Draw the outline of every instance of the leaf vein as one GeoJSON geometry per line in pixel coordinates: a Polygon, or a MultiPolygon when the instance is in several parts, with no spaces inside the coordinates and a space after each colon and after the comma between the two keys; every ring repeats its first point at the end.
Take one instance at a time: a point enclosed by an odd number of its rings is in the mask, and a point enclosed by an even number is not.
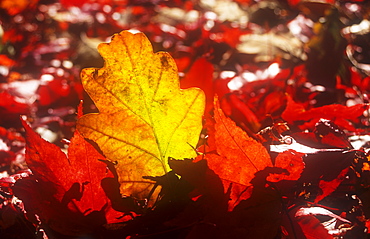
{"type": "Polygon", "coordinates": [[[92,127],[86,126],[88,125],[81,124],[81,126],[85,127],[101,134],[104,136],[111,138],[109,139],[114,139],[121,142],[138,149],[139,150],[146,153],[146,154],[150,155],[154,158],[158,160],[160,160],[156,155],[148,151],[143,148],[139,147],[139,146],[124,140],[118,138],[107,134],[99,130],[92,127]]]}
{"type": "Polygon", "coordinates": [[[227,133],[228,133],[232,140],[235,144],[245,156],[256,170],[257,172],[258,170],[258,168],[256,166],[246,153],[243,149],[242,146],[240,146],[231,133],[225,123],[222,119],[221,113],[218,111],[223,109],[221,109],[217,110],[216,111],[219,117],[223,127],[224,127],[227,133]]]}

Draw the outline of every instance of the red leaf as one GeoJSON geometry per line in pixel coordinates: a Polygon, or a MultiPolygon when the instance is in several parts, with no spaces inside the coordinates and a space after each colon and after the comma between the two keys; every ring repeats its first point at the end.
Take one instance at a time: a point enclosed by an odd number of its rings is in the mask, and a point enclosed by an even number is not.
{"type": "Polygon", "coordinates": [[[315,199],[314,203],[317,203],[327,196],[334,192],[343,181],[348,172],[349,168],[347,167],[348,168],[343,169],[339,175],[338,176],[338,177],[333,180],[329,181],[320,180],[319,185],[319,186],[322,191],[315,199]]]}
{"type": "Polygon", "coordinates": [[[206,96],[206,108],[205,112],[208,112],[213,106],[213,99],[214,93],[212,85],[213,85],[213,75],[214,69],[213,65],[204,58],[200,58],[195,61],[192,65],[190,69],[186,74],[184,78],[180,82],[180,88],[185,89],[192,87],[197,87],[203,90],[206,96]]]}
{"type": "Polygon", "coordinates": [[[280,167],[278,168],[286,169],[289,173],[289,175],[282,174],[278,174],[270,175],[267,179],[268,181],[273,182],[277,182],[283,180],[298,180],[300,177],[302,172],[305,167],[305,164],[302,158],[305,155],[302,153],[300,153],[293,150],[288,150],[281,153],[276,157],[275,162],[275,167],[280,167]]]}
{"type": "Polygon", "coordinates": [[[315,130],[312,132],[301,132],[293,134],[294,139],[303,144],[312,147],[320,149],[330,148],[329,149],[335,148],[342,149],[351,149],[353,148],[349,141],[347,136],[343,130],[342,130],[332,122],[324,119],[320,119],[315,125],[315,130]]]}
{"type": "Polygon", "coordinates": [[[293,101],[292,97],[287,97],[288,100],[286,108],[281,117],[290,124],[297,124],[301,130],[309,129],[313,129],[315,124],[322,118],[333,121],[337,125],[342,128],[351,131],[356,131],[356,128],[352,124],[352,122],[359,122],[358,118],[363,115],[364,111],[369,107],[364,104],[359,104],[349,107],[337,104],[327,105],[317,108],[313,108],[309,110],[305,110],[303,106],[293,101]]]}
{"type": "MultiPolygon", "coordinates": [[[[44,192],[49,192],[54,189],[50,202],[54,200],[58,202],[55,209],[67,214],[76,213],[81,216],[85,217],[84,220],[93,220],[88,224],[96,225],[96,221],[92,216],[88,216],[95,212],[103,213],[106,223],[118,222],[117,218],[123,214],[112,209],[110,203],[101,186],[101,180],[107,177],[113,177],[111,172],[107,170],[105,163],[98,161],[104,158],[93,146],[86,142],[82,136],[76,131],[69,146],[68,153],[68,157],[56,146],[42,139],[39,135],[34,132],[26,122],[21,121],[26,131],[26,160],[27,164],[37,179],[41,182],[39,187],[45,187],[44,192]]],[[[35,212],[42,220],[48,221],[51,213],[47,211],[48,207],[41,206],[41,208],[36,207],[35,212]]],[[[34,208],[32,199],[23,198],[24,202],[34,208]]],[[[67,223],[82,223],[70,218],[67,223]]],[[[70,231],[61,231],[61,233],[73,233],[71,228],[70,231]]],[[[55,230],[60,230],[61,226],[56,226],[55,230]]]]}
{"type": "Polygon", "coordinates": [[[270,157],[264,146],[250,137],[229,118],[226,117],[219,105],[217,97],[215,100],[215,112],[214,110],[215,128],[214,135],[210,134],[210,142],[214,142],[217,154],[205,154],[205,158],[208,162],[209,167],[223,180],[225,191],[229,188],[230,183],[245,186],[244,190],[237,189],[234,187],[231,188],[231,195],[235,195],[231,198],[230,205],[234,205],[240,199],[233,193],[233,189],[242,191],[246,190],[254,176],[255,173],[272,165],[270,157]]]}
{"type": "Polygon", "coordinates": [[[48,82],[45,84],[40,86],[37,93],[39,94],[39,104],[42,106],[47,106],[52,104],[64,97],[64,98],[68,97],[72,98],[72,93],[74,93],[71,88],[65,80],[61,79],[53,79],[52,81],[48,82]]]}
{"type": "Polygon", "coordinates": [[[235,122],[225,116],[222,110],[219,105],[217,98],[216,98],[214,115],[215,123],[215,140],[217,151],[219,155],[224,156],[230,161],[241,161],[241,165],[245,168],[249,168],[248,179],[244,178],[243,181],[248,182],[255,176],[250,174],[251,170],[254,173],[258,171],[263,169],[268,166],[272,166],[271,160],[269,155],[267,151],[264,146],[250,137],[240,128],[236,126],[235,122]]]}
{"type": "Polygon", "coordinates": [[[0,102],[0,112],[4,112],[1,115],[7,118],[11,115],[16,114],[18,119],[20,114],[28,114],[29,112],[29,107],[26,103],[22,102],[19,98],[12,95],[8,92],[3,90],[0,94],[1,101],[0,102]]]}
{"type": "Polygon", "coordinates": [[[247,125],[247,127],[243,127],[247,130],[249,129],[253,132],[257,132],[261,128],[261,124],[258,118],[248,105],[243,102],[236,94],[230,94],[225,97],[221,102],[222,109],[225,111],[226,115],[233,119],[237,122],[242,123],[247,125]]]}
{"type": "Polygon", "coordinates": [[[329,235],[328,231],[324,227],[317,218],[311,215],[304,215],[306,216],[301,216],[296,219],[304,234],[306,238],[307,239],[333,239],[334,237],[330,235],[329,235]]]}
{"type": "Polygon", "coordinates": [[[0,124],[7,127],[19,127],[20,125],[19,119],[20,115],[27,115],[30,113],[30,109],[29,105],[28,105],[20,99],[19,98],[12,95],[8,92],[7,91],[3,91],[1,92],[0,93],[0,116],[1,114],[0,120],[0,124]]]}
{"type": "Polygon", "coordinates": [[[300,207],[295,213],[295,218],[302,230],[304,234],[307,239],[330,239],[335,238],[329,234],[329,230],[326,228],[324,226],[315,216],[326,216],[337,220],[346,223],[351,223],[351,222],[339,216],[324,208],[318,207],[300,207]]]}

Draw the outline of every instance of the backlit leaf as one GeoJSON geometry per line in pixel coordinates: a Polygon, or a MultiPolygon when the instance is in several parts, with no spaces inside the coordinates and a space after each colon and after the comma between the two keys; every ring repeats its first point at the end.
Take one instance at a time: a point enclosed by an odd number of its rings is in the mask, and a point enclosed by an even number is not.
{"type": "MultiPolygon", "coordinates": [[[[239,185],[250,186],[250,181],[254,178],[254,174],[258,171],[262,170],[269,166],[272,166],[270,157],[264,146],[250,137],[229,118],[226,117],[219,105],[218,99],[216,97],[215,104],[214,118],[215,120],[215,128],[214,135],[210,135],[210,142],[214,142],[217,154],[205,154],[205,157],[209,166],[223,181],[225,189],[226,191],[231,183],[238,187],[239,185]]],[[[232,199],[232,204],[241,199],[231,191],[231,195],[234,195],[232,199]]],[[[235,188],[237,190],[244,191],[239,188],[235,188]]]]}
{"type": "MultiPolygon", "coordinates": [[[[263,169],[268,166],[272,166],[270,157],[267,151],[264,146],[250,137],[240,128],[236,126],[235,122],[225,116],[222,110],[219,106],[217,101],[216,101],[214,118],[216,122],[215,127],[216,132],[215,139],[217,150],[219,154],[227,157],[229,161],[234,162],[240,161],[239,167],[247,168],[249,169],[245,171],[251,171],[256,172],[263,169]]],[[[253,178],[253,176],[250,178],[246,178],[241,175],[243,182],[249,182],[249,179],[253,178]]]]}
{"type": "Polygon", "coordinates": [[[133,195],[140,198],[146,197],[153,184],[150,180],[143,179],[142,176],[161,176],[170,170],[167,161],[168,157],[179,158],[191,158],[196,156],[194,148],[197,144],[202,124],[205,96],[200,89],[192,88],[184,90],[180,90],[176,64],[169,54],[162,52],[154,53],[151,44],[144,34],[140,33],[134,34],[127,31],[123,31],[113,37],[111,43],[100,44],[98,49],[105,61],[104,67],[99,69],[91,68],[82,71],[82,84],[95,103],[100,113],[86,115],[80,118],[77,125],[79,131],[86,137],[96,142],[108,159],[113,162],[117,162],[116,168],[121,186],[121,193],[125,195],[133,195]]]}
{"type": "Polygon", "coordinates": [[[30,185],[16,188],[17,194],[24,202],[28,213],[38,215],[42,222],[48,222],[53,228],[53,229],[62,233],[72,235],[78,231],[88,230],[84,226],[91,225],[101,225],[105,223],[111,223],[118,222],[118,220],[123,214],[112,209],[111,205],[101,185],[101,180],[108,177],[113,177],[112,173],[106,169],[106,164],[100,161],[105,158],[76,131],[70,143],[67,155],[61,151],[59,147],[44,140],[36,133],[31,128],[25,121],[21,121],[26,131],[26,162],[36,178],[35,182],[27,181],[25,185],[30,185]],[[40,192],[39,199],[35,200],[34,197],[29,197],[24,194],[29,191],[32,193],[40,192]]]}
{"type": "Polygon", "coordinates": [[[268,181],[272,182],[276,182],[282,180],[298,180],[300,177],[305,167],[305,164],[302,158],[304,155],[303,153],[297,152],[293,150],[288,150],[281,153],[276,157],[275,162],[275,167],[280,167],[278,168],[286,169],[289,173],[289,175],[281,174],[276,174],[272,176],[272,175],[267,178],[268,181]]]}

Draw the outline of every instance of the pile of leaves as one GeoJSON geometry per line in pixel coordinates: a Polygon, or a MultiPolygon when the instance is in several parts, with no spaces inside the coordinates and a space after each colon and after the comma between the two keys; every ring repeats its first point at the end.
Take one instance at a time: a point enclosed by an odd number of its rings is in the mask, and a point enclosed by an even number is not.
{"type": "Polygon", "coordinates": [[[232,16],[219,11],[224,1],[177,2],[173,4],[160,0],[158,5],[152,3],[104,1],[98,3],[33,1],[24,6],[10,7],[3,2],[1,20],[4,31],[1,56],[3,60],[0,109],[1,167],[4,174],[0,180],[1,215],[0,220],[1,234],[8,238],[285,238],[368,238],[370,211],[368,133],[368,101],[369,81],[366,55],[360,49],[368,32],[355,32],[368,21],[344,9],[363,6],[356,14],[367,12],[366,3],[354,3],[350,6],[340,2],[325,4],[263,1],[259,3],[239,2],[227,3],[234,9],[232,16]],[[114,35],[110,43],[100,44],[98,49],[105,62],[99,59],[90,44],[95,36],[106,37],[123,28],[133,28],[146,34],[127,31],[114,35]],[[288,22],[297,24],[301,18],[316,25],[295,36],[282,26],[288,22]],[[38,23],[29,23],[26,9],[35,9],[38,23]],[[39,32],[38,38],[33,41],[23,36],[31,34],[31,29],[39,32]],[[47,138],[49,130],[56,133],[49,142],[39,137],[47,138]],[[296,39],[300,37],[310,38],[305,46],[296,39]],[[77,18],[65,17],[64,9],[71,9],[70,14],[77,18]],[[21,91],[22,86],[28,86],[28,92],[21,91]],[[84,69],[79,79],[80,68],[101,67],[84,69]],[[348,27],[343,27],[339,14],[348,27]],[[85,104],[76,107],[82,98],[85,104]],[[13,30],[11,22],[19,27],[13,30]],[[18,115],[28,115],[20,120],[18,115]]]}
{"type": "Polygon", "coordinates": [[[307,110],[290,99],[282,117],[287,123],[300,129],[287,136],[275,125],[251,137],[222,112],[218,97],[214,98],[214,109],[203,117],[205,105],[205,94],[198,88],[180,89],[175,62],[168,53],[153,53],[152,46],[144,34],[124,31],[114,36],[111,43],[99,45],[99,50],[105,61],[103,69],[89,68],[82,71],[82,84],[99,109],[99,113],[85,114],[80,110],[77,128],[70,142],[67,155],[56,146],[44,140],[23,121],[26,132],[26,162],[32,173],[23,173],[10,189],[14,195],[22,201],[26,219],[52,238],[80,238],[84,237],[109,238],[133,238],[137,237],[164,238],[329,238],[345,235],[349,238],[365,236],[367,219],[365,212],[368,208],[368,158],[364,149],[353,149],[344,131],[336,125],[341,124],[350,128],[363,114],[368,107],[364,103],[350,107],[335,105],[325,106],[307,110]],[[296,146],[300,141],[312,147],[300,150],[288,149],[277,152],[270,147],[274,140],[280,140],[283,146],[296,146]],[[306,132],[311,126],[315,128],[310,132],[306,132]],[[203,140],[199,141],[202,129],[203,140]]]}

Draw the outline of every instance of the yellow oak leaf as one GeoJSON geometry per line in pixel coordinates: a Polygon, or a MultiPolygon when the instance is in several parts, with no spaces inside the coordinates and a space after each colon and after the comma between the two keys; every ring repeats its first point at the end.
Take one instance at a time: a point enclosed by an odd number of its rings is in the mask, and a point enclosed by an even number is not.
{"type": "Polygon", "coordinates": [[[205,97],[203,91],[197,88],[180,89],[177,69],[174,61],[168,53],[162,52],[153,53],[152,45],[143,33],[134,34],[128,31],[113,35],[111,43],[103,43],[98,46],[98,50],[105,61],[105,66],[99,69],[93,68],[84,69],[81,74],[83,86],[92,99],[99,110],[98,114],[86,114],[77,121],[77,128],[83,136],[92,140],[98,145],[109,161],[117,163],[116,168],[121,186],[121,194],[134,196],[140,198],[146,197],[153,186],[153,182],[142,178],[144,176],[161,176],[169,171],[168,157],[177,158],[191,158],[196,156],[194,149],[197,143],[202,126],[202,117],[205,105],[205,97]]]}

